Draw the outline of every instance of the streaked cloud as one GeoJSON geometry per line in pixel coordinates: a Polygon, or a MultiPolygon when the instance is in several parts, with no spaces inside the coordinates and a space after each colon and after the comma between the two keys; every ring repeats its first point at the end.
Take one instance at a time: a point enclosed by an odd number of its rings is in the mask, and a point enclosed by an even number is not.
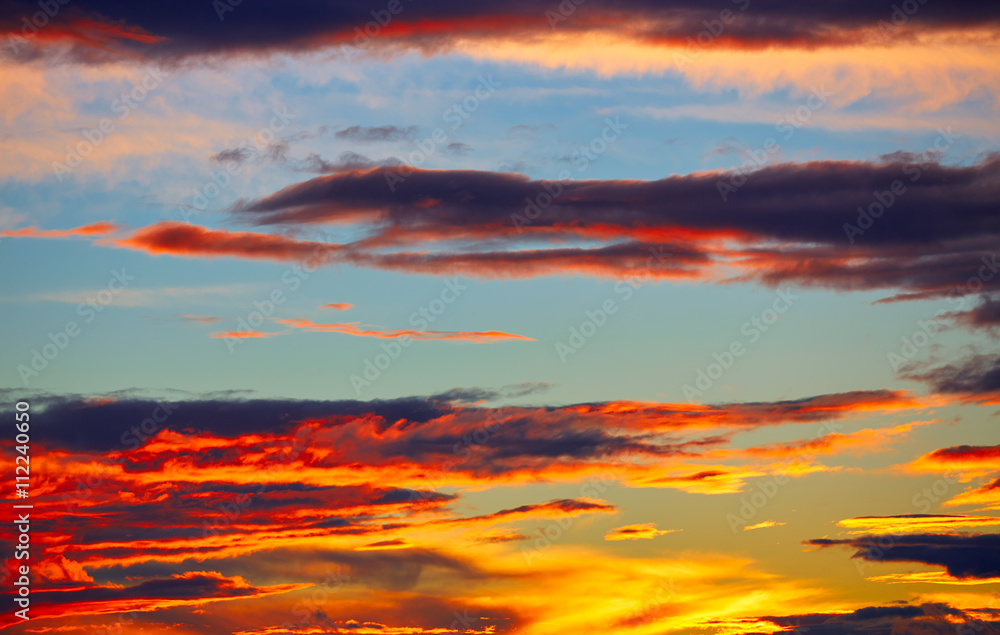
{"type": "Polygon", "coordinates": [[[678,529],[662,530],[657,529],[656,523],[641,523],[618,527],[611,530],[605,534],[604,540],[610,541],[650,539],[663,535],[679,531],[678,529]]]}

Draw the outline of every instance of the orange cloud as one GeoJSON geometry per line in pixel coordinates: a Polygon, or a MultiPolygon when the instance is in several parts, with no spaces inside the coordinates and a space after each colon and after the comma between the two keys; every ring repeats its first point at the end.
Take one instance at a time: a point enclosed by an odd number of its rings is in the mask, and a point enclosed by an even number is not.
{"type": "Polygon", "coordinates": [[[874,451],[910,433],[915,427],[937,423],[938,419],[929,421],[917,421],[889,428],[879,429],[864,429],[847,434],[834,432],[810,439],[752,447],[745,450],[733,450],[735,454],[744,453],[749,456],[782,457],[834,454],[844,450],[859,453],[874,451]]]}
{"type": "Polygon", "coordinates": [[[411,330],[378,330],[360,327],[358,322],[349,323],[319,324],[304,318],[296,319],[280,319],[275,322],[297,329],[302,329],[314,332],[325,332],[340,333],[360,337],[371,337],[383,339],[398,339],[407,338],[415,340],[442,340],[465,341],[479,343],[486,343],[505,340],[514,340],[535,341],[534,338],[497,331],[465,332],[461,331],[451,332],[411,330]]]}
{"type": "Polygon", "coordinates": [[[411,547],[405,540],[399,539],[393,539],[391,540],[385,540],[367,544],[359,547],[355,547],[355,551],[379,550],[394,549],[403,549],[411,547]]]}
{"type": "Polygon", "coordinates": [[[337,311],[342,311],[347,310],[353,307],[355,305],[348,303],[331,303],[320,306],[320,308],[324,308],[331,309],[337,311]]]}
{"type": "Polygon", "coordinates": [[[451,525],[469,526],[486,524],[491,525],[500,522],[508,522],[530,518],[554,519],[559,518],[574,517],[587,513],[604,513],[613,514],[618,512],[616,507],[599,500],[584,498],[575,499],[559,499],[540,504],[529,504],[510,509],[502,510],[488,515],[439,521],[451,525]]]}
{"type": "Polygon", "coordinates": [[[787,523],[768,520],[769,521],[765,521],[751,525],[744,526],[742,530],[746,531],[758,529],[774,527],[786,525],[787,523]]]}
{"type": "Polygon", "coordinates": [[[296,626],[289,627],[279,626],[256,629],[242,630],[232,635],[444,635],[460,632],[469,635],[491,635],[496,632],[495,627],[491,625],[480,628],[469,627],[459,631],[449,628],[426,628],[419,626],[390,626],[379,622],[350,620],[345,620],[337,625],[328,627],[296,626]]]}
{"type": "Polygon", "coordinates": [[[184,257],[235,257],[281,261],[308,262],[315,266],[330,262],[332,256],[341,247],[337,244],[298,240],[282,236],[255,232],[232,232],[225,230],[213,230],[187,223],[170,221],[144,227],[126,238],[111,240],[105,243],[112,246],[139,250],[154,255],[170,255],[184,257]]]}
{"type": "Polygon", "coordinates": [[[101,221],[67,230],[40,230],[34,226],[19,229],[0,232],[0,236],[14,237],[43,238],[49,239],[75,237],[93,237],[113,234],[120,230],[121,226],[105,221],[101,221]]]}
{"type": "MultiPolygon", "coordinates": [[[[735,90],[750,98],[785,88],[804,101],[811,88],[821,86],[833,95],[818,122],[833,129],[872,127],[954,125],[966,130],[972,123],[957,115],[947,118],[945,123],[933,115],[970,97],[982,85],[1000,93],[1000,76],[994,35],[988,26],[980,31],[924,33],[915,39],[887,47],[877,35],[873,41],[855,41],[846,46],[818,46],[809,50],[771,46],[750,50],[713,41],[712,46],[698,47],[667,41],[654,43],[622,37],[614,32],[565,33],[553,32],[527,41],[493,37],[468,38],[457,43],[455,49],[476,59],[505,63],[532,64],[609,77],[620,75],[681,75],[695,91],[735,90]],[[873,94],[905,104],[904,108],[888,112],[851,112],[847,107],[873,94]],[[962,81],[967,77],[977,77],[975,82],[962,81]]],[[[689,116],[727,121],[772,123],[784,113],[748,105],[745,101],[730,107],[706,108],[702,103],[695,106],[651,107],[638,109],[641,114],[676,120],[689,116]]],[[[982,122],[995,132],[998,124],[982,122]]],[[[871,32],[853,37],[871,38],[871,32]]]]}
{"type": "Polygon", "coordinates": [[[683,531],[678,529],[664,530],[658,530],[656,523],[644,523],[622,526],[611,530],[605,534],[604,540],[611,541],[649,539],[674,532],[683,531]]]}
{"type": "Polygon", "coordinates": [[[225,338],[242,339],[267,338],[279,334],[272,332],[264,332],[258,331],[244,330],[242,331],[227,331],[215,332],[210,335],[211,338],[221,339],[225,338]]]}
{"type": "Polygon", "coordinates": [[[868,581],[892,584],[902,584],[925,583],[968,586],[972,585],[993,584],[1000,583],[1000,577],[988,578],[955,578],[942,571],[928,571],[922,572],[899,573],[868,577],[864,578],[868,581]]]}
{"type": "MultiPolygon", "coordinates": [[[[613,401],[596,404],[584,404],[567,407],[580,414],[614,417],[621,420],[623,425],[648,430],[667,430],[683,426],[699,427],[772,425],[779,422],[807,423],[839,419],[850,415],[871,412],[886,412],[926,407],[931,404],[907,391],[876,390],[872,391],[855,391],[817,396],[804,399],[764,403],[739,403],[720,405],[709,405],[686,403],[658,403],[613,401]]],[[[821,426],[821,432],[825,434],[830,430],[825,426],[821,426]]]]}
{"type": "Polygon", "coordinates": [[[997,480],[978,488],[960,493],[943,504],[947,506],[958,506],[973,505],[980,506],[977,511],[994,510],[1000,510],[1000,477],[997,480]]]}
{"type": "Polygon", "coordinates": [[[915,515],[859,517],[837,521],[838,526],[849,529],[851,534],[896,534],[910,532],[946,532],[950,530],[996,526],[1000,525],[1000,517],[971,516],[955,515],[936,515],[914,514],[915,515]]]}
{"type": "Polygon", "coordinates": [[[765,477],[771,477],[785,483],[787,478],[796,477],[822,472],[839,471],[841,467],[830,467],[804,461],[780,461],[775,463],[749,466],[690,464],[656,465],[641,467],[631,465],[621,479],[632,487],[663,487],[676,489],[690,493],[713,495],[739,493],[744,489],[749,479],[765,477]]]}
{"type": "Polygon", "coordinates": [[[970,479],[976,476],[983,476],[1000,470],[1000,445],[994,446],[970,446],[964,445],[939,449],[922,456],[906,465],[907,471],[937,473],[954,471],[962,473],[965,479],[970,479]]]}

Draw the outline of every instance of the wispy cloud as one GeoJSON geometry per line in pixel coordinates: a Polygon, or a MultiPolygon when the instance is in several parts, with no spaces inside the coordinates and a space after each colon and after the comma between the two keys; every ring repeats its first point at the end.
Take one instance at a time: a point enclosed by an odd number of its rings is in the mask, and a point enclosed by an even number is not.
{"type": "MultiPolygon", "coordinates": [[[[187,302],[217,305],[230,303],[232,299],[251,294],[262,287],[257,284],[228,284],[218,285],[147,288],[126,287],[117,292],[114,297],[114,305],[122,307],[176,307],[178,302],[187,302]]],[[[37,302],[41,301],[74,304],[93,302],[100,289],[36,293],[15,301],[37,302]]],[[[192,317],[188,316],[179,316],[190,321],[212,321],[211,316],[192,317]]]]}
{"type": "Polygon", "coordinates": [[[651,539],[663,535],[675,532],[682,531],[678,529],[662,530],[657,529],[656,523],[644,523],[623,526],[615,528],[605,534],[604,540],[609,541],[632,540],[651,539]]]}

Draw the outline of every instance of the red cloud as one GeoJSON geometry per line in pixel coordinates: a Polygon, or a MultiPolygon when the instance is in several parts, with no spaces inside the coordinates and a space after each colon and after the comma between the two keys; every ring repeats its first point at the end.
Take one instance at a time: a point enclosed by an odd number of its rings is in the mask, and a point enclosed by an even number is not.
{"type": "MultiPolygon", "coordinates": [[[[134,612],[147,612],[181,606],[192,606],[237,599],[260,598],[313,586],[309,584],[284,584],[256,588],[240,576],[227,577],[216,572],[190,571],[159,579],[149,579],[132,586],[86,584],[52,590],[32,590],[31,619],[38,619],[134,612]]],[[[6,611],[0,618],[0,630],[21,621],[11,613],[6,611]]]]}
{"type": "Polygon", "coordinates": [[[307,262],[314,266],[330,262],[332,255],[338,251],[340,245],[310,241],[303,241],[276,235],[251,232],[232,232],[225,230],[215,230],[180,222],[162,222],[140,229],[127,238],[108,241],[113,246],[139,250],[155,255],[165,254],[186,257],[219,257],[223,256],[282,261],[307,262]]]}

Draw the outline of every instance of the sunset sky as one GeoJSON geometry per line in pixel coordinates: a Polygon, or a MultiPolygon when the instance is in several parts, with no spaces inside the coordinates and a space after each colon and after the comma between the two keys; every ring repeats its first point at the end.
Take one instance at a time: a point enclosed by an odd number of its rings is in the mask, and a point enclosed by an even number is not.
{"type": "Polygon", "coordinates": [[[547,2],[184,0],[0,0],[0,252],[4,337],[0,339],[5,513],[0,538],[4,603],[0,631],[13,633],[239,635],[600,634],[1000,634],[1000,14],[995,3],[966,1],[568,0],[547,2]],[[15,509],[27,501],[31,508],[31,620],[15,616],[15,509]],[[30,403],[30,499],[15,499],[15,408],[30,403]]]}

